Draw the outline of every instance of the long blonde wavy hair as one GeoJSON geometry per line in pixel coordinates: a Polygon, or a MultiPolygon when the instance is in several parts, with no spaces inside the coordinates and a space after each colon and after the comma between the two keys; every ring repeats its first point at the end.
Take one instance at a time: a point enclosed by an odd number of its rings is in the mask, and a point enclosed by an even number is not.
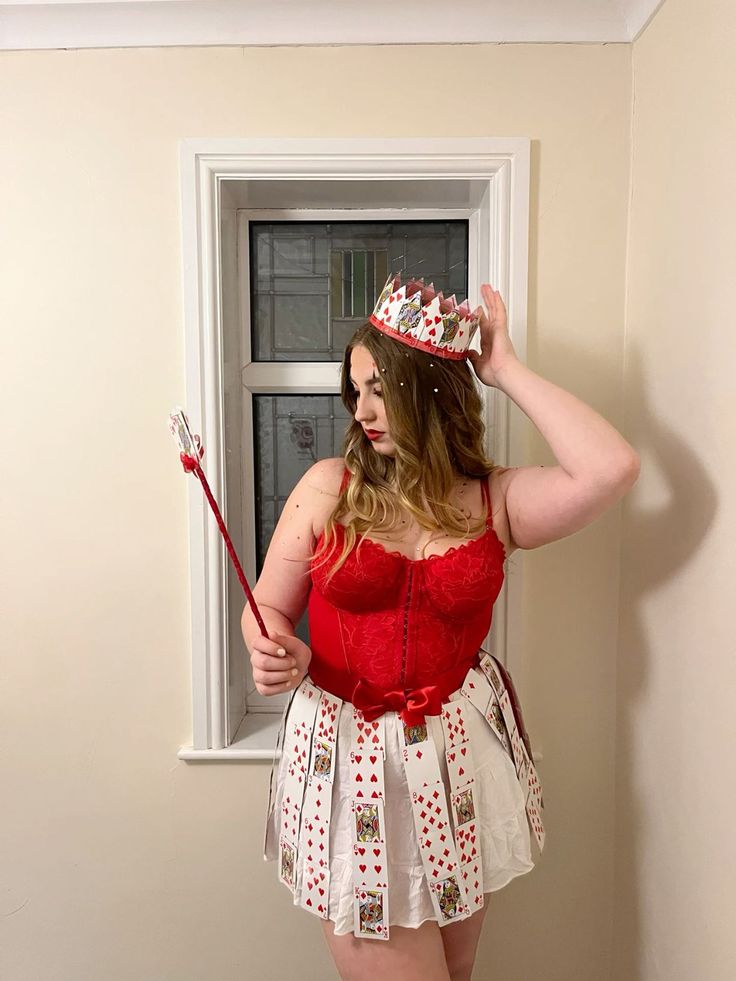
{"type": "Polygon", "coordinates": [[[338,519],[349,514],[343,550],[328,576],[328,581],[343,564],[359,536],[358,553],[363,539],[373,532],[389,535],[399,529],[403,513],[409,512],[421,527],[456,537],[475,537],[485,525],[488,515],[473,523],[449,499],[458,477],[485,478],[496,466],[484,453],[485,431],[481,400],[469,362],[438,357],[389,338],[367,321],[357,329],[345,350],[341,374],[341,400],[353,418],[344,435],[342,454],[351,476],[325,526],[322,545],[309,558],[324,564],[336,546],[338,519]],[[352,349],[359,344],[372,354],[381,378],[382,394],[395,455],[391,457],[375,451],[355,417],[357,398],[349,379],[352,349]]]}

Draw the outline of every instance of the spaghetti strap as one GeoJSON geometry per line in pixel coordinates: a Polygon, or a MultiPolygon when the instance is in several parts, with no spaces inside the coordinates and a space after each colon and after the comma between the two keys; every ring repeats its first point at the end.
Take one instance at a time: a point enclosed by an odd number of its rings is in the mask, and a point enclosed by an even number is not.
{"type": "Polygon", "coordinates": [[[350,477],[350,473],[349,469],[345,465],[341,483],[340,488],[340,494],[344,490],[348,483],[350,477]]]}
{"type": "Polygon", "coordinates": [[[483,496],[487,509],[487,516],[486,523],[492,526],[492,518],[493,514],[492,509],[492,505],[490,491],[490,485],[491,473],[481,478],[481,487],[483,496]]]}

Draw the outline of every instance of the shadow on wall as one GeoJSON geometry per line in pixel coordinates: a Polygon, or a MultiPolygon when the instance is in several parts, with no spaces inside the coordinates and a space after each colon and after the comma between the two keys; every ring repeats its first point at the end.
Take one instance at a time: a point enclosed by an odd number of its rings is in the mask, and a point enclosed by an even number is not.
{"type": "MultiPolygon", "coordinates": [[[[650,509],[637,509],[633,499],[625,501],[626,515],[622,553],[625,558],[627,543],[636,543],[636,560],[626,565],[626,577],[622,576],[620,597],[621,625],[617,686],[618,710],[616,803],[617,813],[617,920],[614,936],[627,938],[617,952],[617,976],[632,981],[644,981],[642,971],[648,962],[648,953],[643,947],[639,926],[643,913],[637,885],[647,857],[643,852],[641,829],[657,787],[643,800],[641,782],[635,779],[638,741],[637,706],[648,690],[647,632],[637,613],[647,595],[666,583],[695,556],[715,519],[719,503],[715,483],[695,452],[675,431],[664,427],[646,400],[652,388],[651,380],[643,376],[636,346],[632,344],[627,371],[626,413],[633,422],[627,434],[642,458],[642,466],[656,466],[661,476],[663,502],[650,509]]],[[[672,719],[670,735],[662,738],[672,755],[671,766],[675,769],[681,762],[680,745],[687,741],[687,729],[696,719],[687,720],[687,691],[683,691],[683,716],[672,719]]],[[[699,397],[688,379],[682,386],[681,411],[686,416],[690,400],[699,397]]],[[[668,784],[667,773],[662,772],[662,786],[668,784]]],[[[673,801],[665,798],[659,806],[669,806],[673,801]]],[[[697,609],[692,610],[693,618],[700,615],[697,609]]],[[[681,882],[680,887],[687,889],[689,883],[681,882]]],[[[671,781],[673,795],[677,784],[671,781]]]]}

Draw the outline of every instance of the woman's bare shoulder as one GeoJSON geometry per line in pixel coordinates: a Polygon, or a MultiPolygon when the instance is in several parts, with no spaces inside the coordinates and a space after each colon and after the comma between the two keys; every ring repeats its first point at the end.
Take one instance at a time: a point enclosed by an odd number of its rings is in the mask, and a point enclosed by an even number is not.
{"type": "Polygon", "coordinates": [[[319,459],[310,469],[307,484],[310,494],[310,500],[312,520],[312,529],[315,540],[320,536],[327,522],[328,517],[334,509],[340,494],[340,487],[345,469],[345,462],[343,457],[319,459]]]}
{"type": "Polygon", "coordinates": [[[506,507],[506,492],[515,468],[498,465],[492,470],[489,479],[491,500],[493,515],[493,527],[498,537],[504,545],[507,559],[519,547],[512,541],[506,507]]]}

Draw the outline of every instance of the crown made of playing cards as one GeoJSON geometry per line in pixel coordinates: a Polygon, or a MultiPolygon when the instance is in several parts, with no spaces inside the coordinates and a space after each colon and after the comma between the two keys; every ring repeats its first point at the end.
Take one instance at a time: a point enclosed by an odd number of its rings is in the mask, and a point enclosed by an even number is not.
{"type": "Polygon", "coordinates": [[[436,293],[433,284],[426,285],[423,279],[409,279],[405,285],[401,285],[401,273],[392,273],[388,278],[369,321],[383,333],[401,342],[443,358],[459,360],[467,357],[469,345],[480,323],[480,317],[472,312],[466,299],[458,306],[453,295],[446,299],[442,292],[436,293]]]}

